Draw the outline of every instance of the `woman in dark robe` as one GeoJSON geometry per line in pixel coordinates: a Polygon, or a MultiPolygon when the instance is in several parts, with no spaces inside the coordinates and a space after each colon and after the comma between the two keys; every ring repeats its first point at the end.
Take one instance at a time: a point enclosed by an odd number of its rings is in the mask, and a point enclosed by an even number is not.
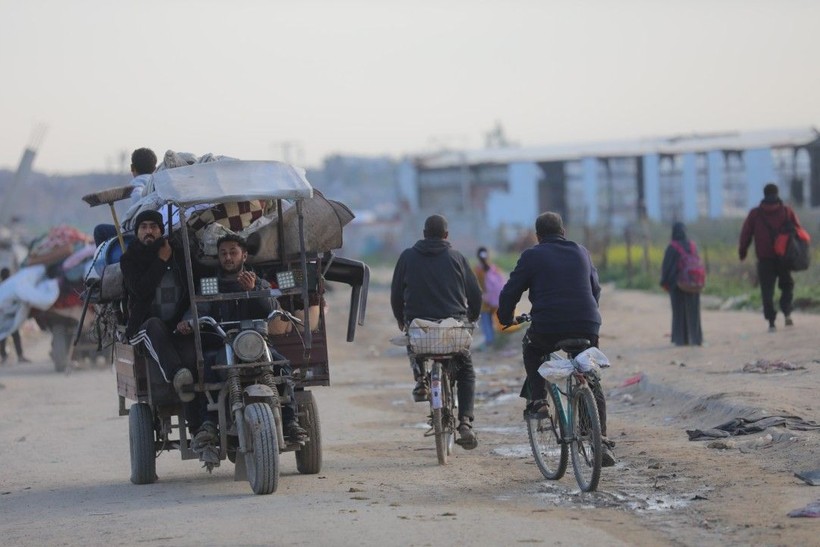
{"type": "MultiPolygon", "coordinates": [[[[700,314],[700,294],[685,292],[678,288],[677,284],[678,262],[680,255],[679,251],[670,243],[666,248],[662,265],[662,274],[660,284],[670,295],[672,311],[672,318],[671,341],[676,345],[702,345],[703,341],[700,314]]],[[[677,243],[688,252],[691,244],[687,238],[685,224],[678,222],[673,225],[671,239],[677,243]]]]}

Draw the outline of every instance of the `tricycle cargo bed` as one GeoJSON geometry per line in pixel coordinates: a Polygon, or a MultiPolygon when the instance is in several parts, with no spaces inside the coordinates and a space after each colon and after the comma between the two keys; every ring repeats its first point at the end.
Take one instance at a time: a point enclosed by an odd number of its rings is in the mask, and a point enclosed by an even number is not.
{"type": "Polygon", "coordinates": [[[144,401],[148,396],[148,380],[145,358],[131,345],[115,342],[114,347],[114,359],[117,382],[118,395],[127,399],[135,401],[144,401]]]}
{"type": "Polygon", "coordinates": [[[296,387],[319,386],[330,386],[328,351],[325,330],[319,330],[312,332],[312,349],[305,349],[302,339],[302,334],[297,328],[288,333],[271,336],[271,343],[276,350],[289,360],[294,371],[294,379],[296,387]]]}

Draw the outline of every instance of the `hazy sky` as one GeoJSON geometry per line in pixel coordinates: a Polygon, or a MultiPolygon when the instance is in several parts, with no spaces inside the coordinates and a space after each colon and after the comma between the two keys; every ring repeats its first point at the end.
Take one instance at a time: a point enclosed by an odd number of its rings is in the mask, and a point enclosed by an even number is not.
{"type": "Polygon", "coordinates": [[[34,168],[53,174],[119,169],[119,155],[137,147],[229,155],[245,159],[281,159],[289,142],[291,162],[316,166],[327,153],[404,155],[442,147],[481,147],[484,134],[499,120],[511,140],[527,146],[721,130],[808,126],[820,123],[820,71],[813,55],[820,50],[820,1],[690,0],[549,1],[545,0],[436,1],[330,0],[0,0],[0,168],[14,169],[38,125],[47,127],[34,168]]]}

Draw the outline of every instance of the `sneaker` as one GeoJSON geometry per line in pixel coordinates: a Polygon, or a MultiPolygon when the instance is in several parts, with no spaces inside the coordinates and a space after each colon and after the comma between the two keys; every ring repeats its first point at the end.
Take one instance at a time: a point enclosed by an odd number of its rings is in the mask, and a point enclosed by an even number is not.
{"type": "MultiPolygon", "coordinates": [[[[18,359],[18,363],[30,363],[32,362],[28,359],[24,357],[19,357],[18,359]]],[[[5,359],[4,360],[5,362],[5,359]]]]}
{"type": "Polygon", "coordinates": [[[528,403],[524,411],[524,419],[535,419],[540,420],[549,418],[550,414],[550,408],[547,399],[540,399],[538,400],[534,400],[528,403]]]}
{"type": "Polygon", "coordinates": [[[602,467],[610,467],[614,466],[616,462],[612,448],[614,444],[606,438],[602,438],[602,467]]]}
{"type": "Polygon", "coordinates": [[[477,448],[477,438],[474,432],[471,424],[467,421],[462,421],[458,427],[459,438],[454,442],[466,450],[471,450],[477,448]]]}
{"type": "Polygon", "coordinates": [[[307,431],[298,424],[295,420],[285,427],[285,435],[290,441],[295,442],[303,442],[308,440],[307,431]]]}
{"type": "Polygon", "coordinates": [[[413,396],[415,402],[422,402],[427,401],[429,395],[429,391],[425,380],[422,376],[417,382],[412,392],[413,396]]]}
{"type": "Polygon", "coordinates": [[[785,317],[785,326],[792,326],[794,325],[793,321],[789,315],[788,315],[786,316],[785,317]]]}
{"type": "Polygon", "coordinates": [[[195,397],[195,393],[192,391],[186,391],[186,387],[194,384],[194,380],[193,375],[189,369],[185,368],[180,368],[175,374],[172,382],[175,391],[182,402],[191,402],[195,397]]]}

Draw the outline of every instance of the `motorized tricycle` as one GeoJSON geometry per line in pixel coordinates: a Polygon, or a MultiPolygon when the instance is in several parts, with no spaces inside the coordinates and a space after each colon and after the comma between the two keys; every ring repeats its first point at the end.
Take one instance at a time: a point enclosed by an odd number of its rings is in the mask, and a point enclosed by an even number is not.
{"type": "MultiPolygon", "coordinates": [[[[156,198],[168,208],[168,218],[179,218],[173,234],[184,251],[197,361],[186,368],[196,373],[171,383],[164,382],[141,345],[131,345],[123,338],[126,311],[119,263],[107,264],[100,279],[91,287],[89,300],[98,308],[97,317],[114,318],[113,360],[116,372],[120,415],[128,415],[132,482],[139,485],[156,481],[156,456],[163,451],[178,450],[183,460],[202,458],[193,449],[184,417],[184,403],[196,395],[207,397],[207,410],[218,413],[217,461],[204,464],[209,469],[227,459],[235,464],[234,480],[248,480],[255,494],[269,494],[277,490],[280,452],[295,452],[297,469],[302,474],[318,474],[322,465],[322,444],[318,408],[309,387],[330,385],[329,363],[323,297],[326,281],[343,283],[352,287],[346,341],[353,342],[356,326],[364,323],[369,272],[366,264],[334,255],[332,251],[341,247],[341,229],[353,216],[343,204],[326,199],[311,187],[301,170],[279,162],[234,160],[191,165],[156,172],[154,178],[156,198]],[[225,205],[252,201],[269,205],[263,216],[236,233],[245,236],[252,250],[247,263],[272,286],[268,290],[219,294],[216,282],[214,233],[224,233],[224,226],[200,220],[218,218],[214,211],[226,209],[225,205]],[[261,298],[276,298],[278,307],[269,318],[222,322],[198,314],[196,303],[261,298]],[[307,431],[307,440],[293,441],[283,435],[282,410],[291,392],[296,399],[298,424],[307,431]],[[203,345],[204,335],[219,338],[221,359],[217,359],[206,376],[207,349],[203,345]],[[289,382],[293,390],[279,389],[289,382]],[[194,275],[204,270],[214,275],[194,275]]],[[[104,191],[88,203],[99,204],[125,192],[104,191]]]]}

